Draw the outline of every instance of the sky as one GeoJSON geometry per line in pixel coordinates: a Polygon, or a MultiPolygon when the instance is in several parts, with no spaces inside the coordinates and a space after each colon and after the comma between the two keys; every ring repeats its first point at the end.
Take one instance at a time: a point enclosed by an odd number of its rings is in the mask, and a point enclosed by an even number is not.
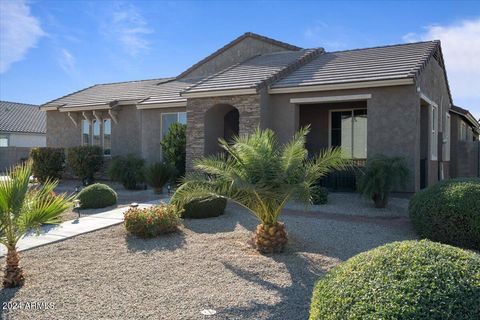
{"type": "Polygon", "coordinates": [[[240,1],[151,1],[0,0],[0,100],[40,104],[94,84],[175,76],[195,63],[245,32],[253,32],[305,48],[320,47],[333,51],[436,39],[441,40],[443,52],[454,103],[471,111],[476,118],[480,118],[480,1],[334,1],[240,1]]]}

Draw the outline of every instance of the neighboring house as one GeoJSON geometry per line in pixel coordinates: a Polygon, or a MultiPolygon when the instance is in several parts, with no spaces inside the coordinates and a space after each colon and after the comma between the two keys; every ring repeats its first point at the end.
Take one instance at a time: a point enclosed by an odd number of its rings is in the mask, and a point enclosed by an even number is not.
{"type": "Polygon", "coordinates": [[[161,139],[172,122],[187,122],[187,169],[191,170],[195,158],[218,151],[218,137],[230,139],[233,135],[249,133],[259,127],[273,129],[278,135],[280,142],[286,142],[301,126],[312,125],[306,146],[312,154],[330,146],[340,146],[346,155],[361,163],[376,154],[405,157],[412,173],[405,191],[414,192],[441,179],[450,177],[450,135],[445,133],[448,129],[452,102],[439,41],[432,41],[326,53],[322,48],[305,49],[251,33],[246,33],[191,67],[176,77],[170,78],[96,85],[41,105],[47,116],[47,146],[69,147],[82,144],[102,145],[106,156],[134,153],[151,162],[161,160],[161,139]]]}
{"type": "Polygon", "coordinates": [[[475,176],[480,177],[480,143],[479,139],[480,129],[480,124],[468,110],[453,105],[450,111],[451,123],[451,168],[451,177],[470,177],[475,176]]]}
{"type": "Polygon", "coordinates": [[[42,147],[46,146],[46,116],[44,112],[40,111],[39,106],[35,105],[11,102],[4,101],[0,101],[0,172],[24,159],[28,158],[30,148],[35,147],[42,147]]]}

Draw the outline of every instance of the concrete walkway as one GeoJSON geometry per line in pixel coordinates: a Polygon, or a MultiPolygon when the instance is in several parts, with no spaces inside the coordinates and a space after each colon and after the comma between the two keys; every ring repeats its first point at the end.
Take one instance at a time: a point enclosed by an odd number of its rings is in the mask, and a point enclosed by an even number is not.
{"type": "MultiPolygon", "coordinates": [[[[96,214],[94,214],[74,220],[69,220],[57,225],[45,225],[41,227],[42,232],[38,235],[34,232],[30,232],[19,241],[17,247],[18,251],[22,251],[27,250],[48,244],[68,239],[78,235],[90,232],[119,224],[123,222],[123,214],[130,207],[123,207],[96,214]]],[[[139,208],[143,208],[151,206],[160,202],[160,200],[156,200],[144,203],[139,203],[139,208]]],[[[6,256],[6,247],[0,244],[0,257],[6,256]]],[[[161,201],[168,202],[168,199],[161,199],[161,201]]]]}

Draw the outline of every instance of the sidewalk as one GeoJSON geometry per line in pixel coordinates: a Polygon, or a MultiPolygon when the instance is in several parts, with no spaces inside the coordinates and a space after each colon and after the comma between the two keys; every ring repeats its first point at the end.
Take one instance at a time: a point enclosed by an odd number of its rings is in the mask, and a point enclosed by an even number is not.
{"type": "MultiPolygon", "coordinates": [[[[26,235],[18,242],[17,249],[18,251],[22,251],[34,248],[48,244],[68,239],[78,235],[90,232],[123,223],[123,214],[130,207],[123,207],[96,214],[94,214],[74,220],[69,220],[57,225],[45,225],[41,227],[43,232],[37,236],[35,232],[31,232],[26,235]]],[[[139,203],[139,208],[143,208],[151,206],[160,202],[160,200],[154,200],[149,202],[139,203]]],[[[5,246],[0,245],[0,257],[3,257],[7,251],[5,246]]],[[[168,198],[166,199],[160,199],[163,201],[168,202],[168,198]]]]}

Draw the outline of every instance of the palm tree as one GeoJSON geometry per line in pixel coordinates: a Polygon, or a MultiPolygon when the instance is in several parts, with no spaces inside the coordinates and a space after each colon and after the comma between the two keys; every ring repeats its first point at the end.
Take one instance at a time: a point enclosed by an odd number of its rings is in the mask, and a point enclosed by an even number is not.
{"type": "Polygon", "coordinates": [[[38,187],[33,187],[29,186],[29,181],[32,171],[32,166],[31,162],[27,162],[10,170],[8,176],[11,177],[0,181],[0,242],[7,247],[6,266],[3,282],[3,287],[16,287],[22,285],[24,281],[23,271],[19,266],[19,256],[16,249],[18,241],[30,229],[37,228],[46,223],[58,223],[63,212],[70,207],[72,198],[65,195],[67,194],[56,195],[53,191],[57,184],[56,181],[47,180],[44,184],[38,187]]]}
{"type": "Polygon", "coordinates": [[[308,159],[308,153],[305,147],[306,136],[310,129],[306,127],[302,129],[286,144],[280,146],[273,131],[257,129],[253,134],[234,138],[233,143],[229,143],[219,138],[220,145],[226,152],[206,157],[195,162],[195,167],[198,171],[187,175],[183,180],[181,185],[172,197],[172,203],[181,206],[198,197],[214,195],[228,198],[249,209],[260,221],[252,240],[253,246],[261,252],[277,252],[282,250],[287,241],[287,237],[284,225],[278,220],[281,210],[290,198],[306,204],[311,203],[313,187],[319,179],[333,169],[342,169],[348,166],[348,160],[342,157],[340,149],[327,149],[315,158],[308,159]]]}

